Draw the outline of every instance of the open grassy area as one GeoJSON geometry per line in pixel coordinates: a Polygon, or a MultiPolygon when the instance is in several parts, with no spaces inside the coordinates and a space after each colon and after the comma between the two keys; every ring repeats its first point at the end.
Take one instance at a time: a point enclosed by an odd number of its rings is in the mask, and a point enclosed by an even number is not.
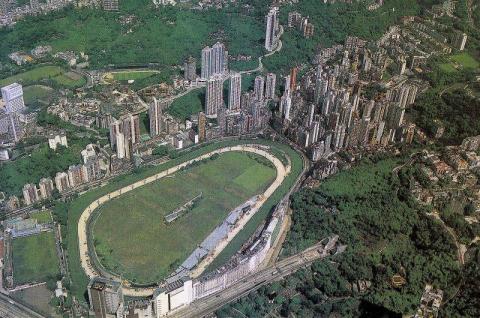
{"type": "Polygon", "coordinates": [[[175,99],[169,107],[168,106],[167,112],[173,116],[184,120],[188,118],[193,114],[195,114],[203,110],[204,106],[205,96],[205,88],[201,88],[193,91],[179,98],[175,99]]]}
{"type": "Polygon", "coordinates": [[[59,273],[59,266],[56,252],[54,232],[47,232],[36,235],[13,239],[13,272],[15,285],[19,285],[32,282],[42,282],[53,276],[53,277],[59,273]]]}
{"type": "Polygon", "coordinates": [[[187,56],[199,56],[203,46],[213,44],[217,40],[224,40],[229,46],[229,52],[234,55],[243,54],[259,56],[263,51],[261,40],[264,36],[264,4],[255,6],[255,12],[248,11],[240,6],[232,6],[218,10],[189,10],[190,4],[183,4],[179,6],[163,6],[156,8],[151,0],[122,0],[119,12],[106,12],[97,9],[85,8],[68,9],[19,21],[14,28],[0,31],[0,37],[3,41],[0,45],[0,60],[13,50],[29,50],[39,44],[51,44],[55,52],[71,50],[88,54],[90,63],[94,67],[112,64],[117,66],[142,65],[151,62],[164,66],[181,64],[187,56]],[[122,24],[121,16],[133,16],[131,23],[122,24]]]}
{"type": "Polygon", "coordinates": [[[138,282],[158,281],[166,276],[180,264],[216,226],[220,224],[231,210],[252,196],[263,192],[276,176],[274,168],[261,162],[260,157],[256,155],[236,152],[222,154],[217,158],[207,160],[186,170],[135,190],[105,204],[99,210],[99,215],[93,226],[94,240],[97,252],[103,265],[127,279],[138,282]],[[202,197],[189,212],[170,224],[165,224],[163,217],[201,193],[202,197]]]}
{"type": "Polygon", "coordinates": [[[33,308],[40,313],[48,317],[56,318],[61,316],[55,311],[55,307],[49,304],[52,296],[52,292],[48,289],[46,285],[41,285],[39,286],[33,287],[21,290],[10,294],[15,300],[25,303],[33,308]]]}
{"type": "Polygon", "coordinates": [[[466,52],[461,53],[450,56],[446,62],[439,65],[440,69],[447,73],[455,73],[461,69],[477,69],[480,67],[480,63],[476,59],[466,52]]]}
{"type": "Polygon", "coordinates": [[[23,88],[24,94],[24,99],[25,103],[29,109],[36,109],[39,104],[48,104],[52,97],[53,91],[50,87],[42,85],[32,85],[23,88]]]}
{"type": "Polygon", "coordinates": [[[151,71],[121,71],[119,72],[115,72],[111,73],[114,79],[118,81],[122,81],[135,80],[146,78],[158,73],[159,72],[151,71]]]}
{"type": "Polygon", "coordinates": [[[0,86],[4,86],[16,82],[26,85],[40,83],[52,84],[70,88],[80,87],[86,83],[86,79],[82,76],[76,73],[68,71],[59,66],[51,65],[42,65],[34,68],[28,71],[11,76],[0,80],[0,86]]]}
{"type": "Polygon", "coordinates": [[[477,69],[480,65],[480,63],[472,57],[469,53],[465,52],[457,54],[451,56],[451,59],[455,62],[460,64],[464,68],[477,69]]]}
{"type": "Polygon", "coordinates": [[[50,210],[44,210],[46,211],[37,212],[30,215],[31,218],[36,219],[39,224],[44,223],[48,223],[52,222],[52,218],[50,210]]]}
{"type": "Polygon", "coordinates": [[[54,177],[57,172],[67,170],[70,165],[81,163],[81,158],[80,153],[88,143],[88,139],[75,142],[69,142],[69,147],[58,149],[54,151],[50,149],[47,144],[42,144],[28,155],[20,157],[13,161],[7,162],[0,165],[0,189],[8,194],[21,195],[23,185],[27,183],[38,183],[42,177],[54,177]]]}

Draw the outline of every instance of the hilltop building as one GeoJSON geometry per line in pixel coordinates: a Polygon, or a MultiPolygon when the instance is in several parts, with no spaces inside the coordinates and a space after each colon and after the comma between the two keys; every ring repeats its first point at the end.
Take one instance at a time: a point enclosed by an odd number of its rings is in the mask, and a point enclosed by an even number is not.
{"type": "Polygon", "coordinates": [[[278,15],[279,11],[277,7],[272,7],[266,17],[266,28],[265,47],[267,51],[271,52],[275,50],[277,48],[278,44],[278,40],[279,20],[278,15]]]}

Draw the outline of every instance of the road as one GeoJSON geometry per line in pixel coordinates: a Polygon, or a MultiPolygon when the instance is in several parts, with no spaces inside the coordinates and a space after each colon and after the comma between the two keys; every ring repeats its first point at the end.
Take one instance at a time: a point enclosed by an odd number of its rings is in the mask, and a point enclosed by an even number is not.
{"type": "Polygon", "coordinates": [[[323,259],[331,255],[337,251],[337,244],[338,236],[333,236],[329,242],[325,247],[321,242],[300,253],[280,261],[275,264],[264,269],[253,273],[246,277],[242,280],[223,290],[194,302],[188,306],[180,309],[167,316],[182,318],[189,317],[203,317],[211,313],[225,305],[244,296],[266,284],[279,280],[310,264],[316,260],[323,259]]]}
{"type": "Polygon", "coordinates": [[[41,318],[45,317],[41,315],[26,307],[19,303],[14,301],[6,295],[0,294],[0,317],[3,318],[41,318]]]}
{"type": "MultiPolygon", "coordinates": [[[[273,182],[265,191],[262,196],[262,200],[258,202],[258,210],[283,182],[289,171],[281,162],[280,160],[266,151],[249,144],[236,146],[221,148],[180,164],[176,166],[117,190],[103,196],[91,203],[82,213],[79,219],[78,226],[78,239],[81,264],[84,271],[89,278],[100,276],[98,271],[94,266],[89,254],[88,237],[88,220],[96,208],[114,198],[128,192],[172,174],[195,161],[206,159],[217,153],[222,153],[232,151],[243,151],[255,153],[264,157],[274,164],[278,174],[273,182]]],[[[124,295],[135,297],[141,297],[152,296],[155,287],[141,288],[136,288],[124,286],[123,291],[124,295]]],[[[252,213],[242,219],[242,223],[235,228],[235,233],[229,233],[228,237],[215,249],[214,253],[219,254],[223,249],[233,238],[237,232],[241,230],[246,223],[253,217],[254,213],[252,213]]],[[[119,282],[122,279],[118,278],[119,282]]]]}
{"type": "MultiPolygon", "coordinates": [[[[279,40],[279,42],[277,46],[273,51],[266,54],[258,58],[258,65],[255,69],[243,71],[238,72],[241,74],[249,74],[263,71],[263,58],[266,57],[270,56],[278,52],[282,49],[283,44],[281,40],[279,40]]],[[[283,26],[280,26],[280,31],[279,38],[280,38],[284,31],[283,26]]]]}

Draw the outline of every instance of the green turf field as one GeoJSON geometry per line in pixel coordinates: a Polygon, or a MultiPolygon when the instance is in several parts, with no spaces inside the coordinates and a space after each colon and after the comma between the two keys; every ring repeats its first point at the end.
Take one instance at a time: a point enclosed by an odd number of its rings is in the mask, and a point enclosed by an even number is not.
{"type": "Polygon", "coordinates": [[[462,65],[462,67],[466,68],[475,69],[479,67],[480,63],[472,57],[469,53],[464,52],[462,53],[456,54],[451,56],[451,59],[456,62],[462,65]]]}
{"type": "Polygon", "coordinates": [[[12,244],[13,258],[13,272],[15,285],[19,285],[32,282],[42,282],[55,275],[59,272],[59,266],[56,253],[54,232],[46,232],[36,235],[14,239],[12,244]]]}
{"type": "Polygon", "coordinates": [[[85,84],[86,82],[85,78],[78,74],[77,73],[65,71],[62,67],[51,65],[46,66],[41,66],[37,67],[25,72],[14,75],[4,79],[0,79],[0,86],[4,86],[16,82],[18,82],[24,85],[27,84],[31,84],[49,80],[58,85],[70,88],[74,88],[79,87],[85,84]]]}
{"type": "Polygon", "coordinates": [[[203,102],[205,98],[205,89],[201,88],[192,91],[185,95],[174,100],[170,106],[168,107],[167,112],[173,116],[182,120],[189,118],[192,114],[196,114],[204,109],[203,102]]]}
{"type": "Polygon", "coordinates": [[[52,222],[52,218],[51,214],[49,210],[44,210],[46,211],[37,212],[30,215],[31,218],[36,219],[39,224],[44,223],[50,223],[52,222]]]}
{"type": "Polygon", "coordinates": [[[119,72],[113,72],[112,74],[114,79],[120,81],[134,80],[146,78],[158,73],[159,72],[151,71],[123,71],[119,72]]]}
{"type": "Polygon", "coordinates": [[[263,192],[274,179],[276,173],[274,168],[261,162],[257,155],[235,152],[228,152],[178,173],[173,177],[166,177],[157,182],[139,188],[103,205],[99,210],[99,215],[93,226],[94,241],[97,253],[103,265],[123,277],[136,282],[147,282],[159,280],[176,268],[197,246],[210,232],[224,220],[230,210],[239,205],[252,196],[263,192]],[[163,216],[171,212],[200,193],[204,195],[189,212],[169,225],[164,224],[163,216]]]}
{"type": "Polygon", "coordinates": [[[37,102],[43,102],[48,103],[51,99],[53,91],[50,87],[41,85],[32,85],[23,88],[24,94],[24,100],[26,105],[28,106],[37,104],[37,102]]]}

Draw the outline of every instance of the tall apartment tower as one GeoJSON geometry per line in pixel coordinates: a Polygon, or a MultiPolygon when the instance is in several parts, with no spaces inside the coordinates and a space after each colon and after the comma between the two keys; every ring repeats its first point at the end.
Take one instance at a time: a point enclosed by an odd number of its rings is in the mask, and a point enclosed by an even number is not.
{"type": "Polygon", "coordinates": [[[54,187],[53,181],[49,178],[42,178],[39,183],[39,187],[40,193],[42,199],[47,199],[51,197],[53,193],[54,187]]]}
{"type": "Polygon", "coordinates": [[[111,123],[110,128],[110,141],[112,149],[115,148],[117,153],[117,158],[121,159],[125,158],[130,159],[133,150],[133,146],[140,141],[140,135],[139,118],[137,115],[133,115],[129,114],[121,119],[115,121],[111,123]]]}
{"type": "Polygon", "coordinates": [[[213,74],[223,74],[226,72],[227,66],[227,56],[228,56],[227,52],[223,43],[218,42],[214,44],[212,48],[213,52],[212,56],[213,60],[213,74]]]}
{"type": "Polygon", "coordinates": [[[68,175],[66,172],[57,172],[56,176],[55,177],[55,183],[57,190],[61,193],[67,190],[71,187],[69,182],[68,175]]]}
{"type": "Polygon", "coordinates": [[[102,5],[104,10],[107,11],[118,11],[119,9],[119,0],[102,0],[102,5]]]}
{"type": "Polygon", "coordinates": [[[290,72],[290,90],[291,92],[295,92],[297,84],[297,80],[296,82],[297,76],[297,67],[293,67],[290,72]]]}
{"type": "Polygon", "coordinates": [[[36,187],[35,184],[25,184],[23,188],[23,192],[24,200],[26,205],[30,205],[36,202],[40,199],[38,195],[38,192],[36,187]]]}
{"type": "Polygon", "coordinates": [[[265,47],[268,52],[274,51],[278,44],[277,32],[278,34],[278,11],[279,11],[277,7],[272,7],[266,17],[266,28],[265,47]]]}
{"type": "Polygon", "coordinates": [[[14,83],[7,86],[1,88],[2,98],[5,103],[5,109],[8,114],[20,112],[24,110],[25,108],[22,85],[14,83]]]}
{"type": "Polygon", "coordinates": [[[255,100],[259,101],[263,101],[264,97],[265,87],[265,79],[264,77],[259,75],[260,76],[256,76],[254,84],[254,90],[255,100]]]}
{"type": "Polygon", "coordinates": [[[154,97],[153,103],[150,105],[149,110],[149,120],[150,136],[152,137],[156,136],[160,134],[162,130],[163,110],[165,103],[159,103],[157,99],[155,98],[154,97]]]}
{"type": "Polygon", "coordinates": [[[120,283],[103,278],[95,277],[90,282],[88,286],[88,293],[90,304],[90,308],[94,313],[96,318],[102,318],[123,316],[122,313],[124,300],[121,285],[120,283]]]}
{"type": "Polygon", "coordinates": [[[202,56],[201,77],[204,79],[209,79],[212,75],[224,74],[227,70],[227,66],[228,54],[223,43],[217,42],[211,48],[207,46],[202,51],[202,56]]]}
{"type": "Polygon", "coordinates": [[[204,112],[200,112],[198,115],[198,128],[199,142],[202,142],[206,140],[206,116],[204,112]]]}
{"type": "Polygon", "coordinates": [[[139,116],[130,114],[123,118],[123,132],[124,138],[125,156],[130,160],[133,150],[133,146],[140,141],[140,133],[139,116]]]}
{"type": "Polygon", "coordinates": [[[231,111],[236,112],[240,111],[241,105],[241,74],[239,73],[235,73],[230,77],[230,81],[229,100],[228,109],[231,111]]]}
{"type": "Polygon", "coordinates": [[[23,96],[23,90],[21,85],[17,83],[14,83],[7,86],[1,88],[2,99],[5,103],[5,107],[6,115],[2,117],[2,129],[0,130],[8,132],[9,138],[15,142],[19,141],[22,137],[23,133],[22,126],[19,116],[20,113],[25,110],[25,106],[23,96]]]}
{"type": "Polygon", "coordinates": [[[196,59],[192,57],[190,57],[185,61],[184,66],[184,76],[185,80],[190,81],[195,81],[196,77],[197,77],[196,72],[196,59]]]}
{"type": "Polygon", "coordinates": [[[208,47],[208,46],[203,49],[202,50],[202,55],[201,74],[201,78],[206,79],[210,78],[211,72],[212,48],[208,47]]]}
{"type": "Polygon", "coordinates": [[[214,75],[207,81],[206,102],[206,109],[205,113],[208,118],[216,118],[218,109],[223,106],[223,77],[220,75],[214,75]]]}
{"type": "Polygon", "coordinates": [[[276,74],[272,73],[268,73],[266,77],[266,81],[265,96],[266,99],[272,99],[275,97],[276,81],[276,74]]]}

